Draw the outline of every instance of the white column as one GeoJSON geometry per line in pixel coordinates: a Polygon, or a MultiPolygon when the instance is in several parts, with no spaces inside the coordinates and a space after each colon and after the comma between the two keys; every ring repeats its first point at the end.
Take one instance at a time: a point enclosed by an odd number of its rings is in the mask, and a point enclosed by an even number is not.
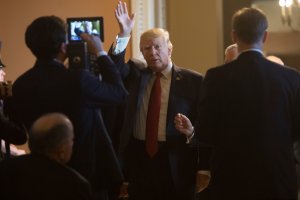
{"type": "Polygon", "coordinates": [[[140,42],[140,35],[146,30],[155,27],[166,28],[166,5],[165,0],[131,0],[131,4],[132,12],[137,14],[136,15],[136,19],[134,28],[132,34],[132,57],[134,58],[143,59],[142,55],[140,52],[139,44],[140,42]]]}

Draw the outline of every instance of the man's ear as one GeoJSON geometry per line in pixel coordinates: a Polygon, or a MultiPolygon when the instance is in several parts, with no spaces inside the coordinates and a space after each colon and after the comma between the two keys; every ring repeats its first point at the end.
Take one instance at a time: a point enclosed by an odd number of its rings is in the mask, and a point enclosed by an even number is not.
{"type": "Polygon", "coordinates": [[[263,43],[265,43],[268,37],[268,33],[269,32],[265,31],[263,37],[263,41],[262,39],[263,43]]]}
{"type": "Polygon", "coordinates": [[[66,54],[67,50],[67,45],[64,41],[62,44],[61,42],[60,48],[60,52],[64,54],[66,54]]]}
{"type": "Polygon", "coordinates": [[[172,52],[172,48],[170,47],[168,47],[168,52],[169,58],[171,58],[172,52]]]}
{"type": "Polygon", "coordinates": [[[64,41],[64,43],[61,43],[59,47],[59,50],[57,58],[59,60],[63,63],[67,57],[67,45],[64,41]]]}
{"type": "Polygon", "coordinates": [[[62,144],[57,147],[55,152],[57,157],[58,161],[63,164],[67,161],[65,161],[66,159],[65,157],[66,153],[66,149],[65,145],[62,144]]]}
{"type": "Polygon", "coordinates": [[[237,36],[235,31],[232,31],[231,34],[231,38],[233,42],[233,43],[237,43],[237,36]]]}

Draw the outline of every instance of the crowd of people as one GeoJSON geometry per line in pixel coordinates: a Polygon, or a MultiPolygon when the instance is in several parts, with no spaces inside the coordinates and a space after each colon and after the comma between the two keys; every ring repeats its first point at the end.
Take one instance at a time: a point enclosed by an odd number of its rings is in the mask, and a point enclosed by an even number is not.
{"type": "Polygon", "coordinates": [[[21,144],[28,140],[30,150],[29,154],[7,158],[0,162],[0,199],[49,199],[116,200],[122,198],[133,200],[211,200],[230,199],[234,200],[273,199],[284,199],[297,200],[299,184],[296,167],[299,161],[300,117],[300,75],[298,71],[283,64],[278,58],[264,56],[263,47],[268,35],[268,21],[263,12],[255,8],[241,8],[232,17],[232,36],[234,44],[226,49],[224,64],[210,68],[204,76],[195,71],[176,65],[172,59],[173,46],[168,31],[160,28],[153,28],[145,31],[140,38],[140,48],[144,61],[133,59],[125,61],[126,50],[135,22],[135,14],[129,15],[126,3],[119,1],[115,10],[115,14],[120,30],[108,53],[104,50],[102,42],[98,36],[83,32],[79,36],[87,43],[90,54],[96,56],[101,77],[86,69],[69,69],[64,63],[67,57],[66,24],[62,19],[56,16],[41,16],[30,23],[25,32],[25,43],[36,58],[34,65],[15,80],[12,87],[12,96],[3,100],[7,103],[7,115],[0,125],[0,138],[10,143],[21,144]],[[109,107],[109,112],[101,112],[109,107]]]}

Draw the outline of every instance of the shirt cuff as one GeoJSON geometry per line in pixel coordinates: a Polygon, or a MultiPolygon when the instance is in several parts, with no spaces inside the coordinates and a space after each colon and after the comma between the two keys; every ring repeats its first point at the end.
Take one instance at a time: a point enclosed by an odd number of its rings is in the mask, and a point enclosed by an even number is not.
{"type": "Polygon", "coordinates": [[[195,129],[193,126],[193,130],[191,135],[190,136],[186,136],[186,144],[190,144],[192,140],[193,136],[194,138],[195,133],[195,129]]]}
{"type": "Polygon", "coordinates": [[[96,54],[97,58],[101,56],[108,55],[106,51],[102,50],[104,51],[100,51],[96,54]]]}
{"type": "Polygon", "coordinates": [[[113,50],[113,54],[116,55],[124,51],[126,48],[130,39],[130,37],[123,37],[119,38],[117,35],[116,40],[114,44],[113,50]]]}
{"type": "Polygon", "coordinates": [[[198,170],[197,173],[199,174],[206,175],[210,177],[211,177],[211,175],[210,171],[206,170],[198,170]]]}

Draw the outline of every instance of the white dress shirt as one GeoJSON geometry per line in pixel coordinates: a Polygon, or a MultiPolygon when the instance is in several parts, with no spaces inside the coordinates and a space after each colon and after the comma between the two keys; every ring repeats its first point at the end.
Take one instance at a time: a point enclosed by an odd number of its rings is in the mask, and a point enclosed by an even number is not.
{"type": "MultiPolygon", "coordinates": [[[[162,93],[161,94],[161,103],[159,120],[158,131],[158,141],[166,141],[166,127],[167,113],[169,97],[172,73],[172,63],[170,62],[167,68],[161,72],[163,75],[160,80],[161,82],[162,93]]],[[[151,92],[152,87],[154,83],[155,77],[155,73],[153,73],[153,74],[145,88],[141,105],[138,109],[139,109],[137,113],[136,120],[135,119],[133,134],[135,138],[141,140],[145,140],[146,130],[146,122],[148,107],[149,100],[151,92]]]]}

